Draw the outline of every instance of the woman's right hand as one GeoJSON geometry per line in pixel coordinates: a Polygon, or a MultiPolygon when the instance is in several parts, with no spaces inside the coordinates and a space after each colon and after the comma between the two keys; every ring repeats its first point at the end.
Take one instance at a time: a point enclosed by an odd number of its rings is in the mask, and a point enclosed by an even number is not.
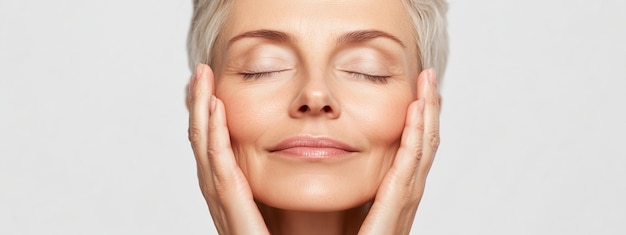
{"type": "Polygon", "coordinates": [[[214,89],[214,77],[210,67],[205,64],[198,64],[190,80],[186,102],[189,113],[189,125],[188,136],[196,159],[199,184],[204,197],[207,203],[216,228],[220,234],[269,234],[268,230],[255,202],[247,180],[237,164],[231,147],[229,133],[227,128],[225,111],[223,103],[212,94],[214,89]]]}

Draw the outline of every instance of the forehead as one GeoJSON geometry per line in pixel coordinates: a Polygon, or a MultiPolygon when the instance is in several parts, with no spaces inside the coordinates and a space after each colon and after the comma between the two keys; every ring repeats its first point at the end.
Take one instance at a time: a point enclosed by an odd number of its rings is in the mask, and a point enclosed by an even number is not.
{"type": "Polygon", "coordinates": [[[237,35],[250,31],[262,29],[267,29],[285,32],[299,39],[316,38],[314,39],[326,38],[333,39],[346,32],[362,30],[376,30],[388,33],[400,39],[410,48],[414,48],[415,40],[413,36],[413,28],[407,10],[401,0],[300,0],[236,0],[231,7],[229,16],[222,30],[222,39],[227,41],[237,35]]]}

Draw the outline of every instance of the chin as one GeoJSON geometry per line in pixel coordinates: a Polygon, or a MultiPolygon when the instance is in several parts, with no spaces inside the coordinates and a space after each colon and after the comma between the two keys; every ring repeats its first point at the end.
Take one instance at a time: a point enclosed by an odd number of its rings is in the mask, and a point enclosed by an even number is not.
{"type": "Polygon", "coordinates": [[[265,162],[264,167],[257,167],[253,169],[246,167],[242,167],[247,175],[255,200],[263,204],[271,207],[285,210],[296,211],[326,212],[347,210],[361,206],[374,199],[379,185],[390,166],[389,161],[369,161],[361,156],[339,162],[313,162],[271,161],[265,162]]]}
{"type": "Polygon", "coordinates": [[[256,200],[268,206],[280,209],[294,211],[326,212],[346,210],[361,206],[374,199],[376,192],[375,187],[369,187],[359,190],[353,185],[346,185],[336,182],[328,182],[328,179],[317,179],[313,178],[305,179],[296,179],[301,177],[294,177],[297,178],[291,182],[278,182],[270,187],[265,187],[261,188],[253,187],[253,193],[256,200]]]}

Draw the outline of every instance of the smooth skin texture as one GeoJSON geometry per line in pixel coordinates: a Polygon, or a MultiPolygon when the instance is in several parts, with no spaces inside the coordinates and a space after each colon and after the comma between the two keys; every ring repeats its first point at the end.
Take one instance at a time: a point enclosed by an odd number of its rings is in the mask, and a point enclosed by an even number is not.
{"type": "MultiPolygon", "coordinates": [[[[223,103],[212,95],[214,77],[208,65],[199,64],[190,82],[187,103],[190,112],[189,137],[196,158],[199,183],[217,229],[220,234],[270,234],[253,197],[247,181],[237,164],[231,148],[223,103]]],[[[422,91],[419,100],[412,102],[408,109],[400,147],[392,166],[385,176],[377,192],[376,199],[359,230],[358,234],[408,234],[412,225],[413,219],[424,190],[426,177],[431,166],[439,143],[439,124],[440,100],[436,87],[436,79],[432,69],[420,73],[418,89],[422,91]]]]}
{"type": "Polygon", "coordinates": [[[244,1],[235,1],[217,50],[222,52],[216,63],[216,95],[224,102],[234,153],[256,199],[271,207],[294,211],[313,211],[322,212],[347,210],[364,204],[373,198],[398,149],[407,107],[416,98],[417,57],[410,25],[397,22],[411,22],[407,12],[400,0],[393,4],[381,0],[330,2],[304,0],[296,1],[244,1]],[[353,156],[332,161],[305,163],[282,158],[267,151],[282,140],[299,135],[323,136],[344,142],[358,150],[353,156]],[[388,8],[387,13],[376,12],[381,8],[388,8]],[[383,36],[382,32],[392,35],[394,39],[383,36]],[[280,14],[270,9],[282,9],[280,14]]]}
{"type": "Polygon", "coordinates": [[[305,234],[407,234],[410,230],[415,213],[423,192],[425,180],[439,143],[438,126],[440,101],[436,86],[436,78],[432,69],[425,70],[417,76],[417,55],[406,10],[400,2],[376,1],[315,2],[311,1],[241,1],[235,2],[218,51],[215,75],[207,65],[198,65],[190,83],[187,103],[190,113],[189,137],[197,160],[200,185],[216,226],[221,234],[305,234]],[[358,150],[354,155],[331,161],[311,162],[280,158],[266,150],[285,138],[303,134],[329,137],[349,144],[358,150]],[[269,9],[284,9],[279,15],[269,9]]]}

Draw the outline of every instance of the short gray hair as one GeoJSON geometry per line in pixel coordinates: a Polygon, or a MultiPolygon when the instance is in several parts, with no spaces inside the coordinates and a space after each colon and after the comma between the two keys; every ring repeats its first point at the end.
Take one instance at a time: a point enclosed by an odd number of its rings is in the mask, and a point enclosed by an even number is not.
{"type": "MultiPolygon", "coordinates": [[[[447,63],[448,53],[448,40],[446,15],[447,11],[447,3],[443,0],[403,0],[411,18],[415,29],[414,33],[417,43],[419,62],[419,72],[425,68],[434,68],[439,79],[443,78],[447,63]]],[[[187,42],[188,60],[192,72],[196,64],[201,63],[212,65],[211,56],[215,54],[214,47],[222,27],[228,15],[229,8],[233,0],[193,0],[194,9],[187,42]]]]}

